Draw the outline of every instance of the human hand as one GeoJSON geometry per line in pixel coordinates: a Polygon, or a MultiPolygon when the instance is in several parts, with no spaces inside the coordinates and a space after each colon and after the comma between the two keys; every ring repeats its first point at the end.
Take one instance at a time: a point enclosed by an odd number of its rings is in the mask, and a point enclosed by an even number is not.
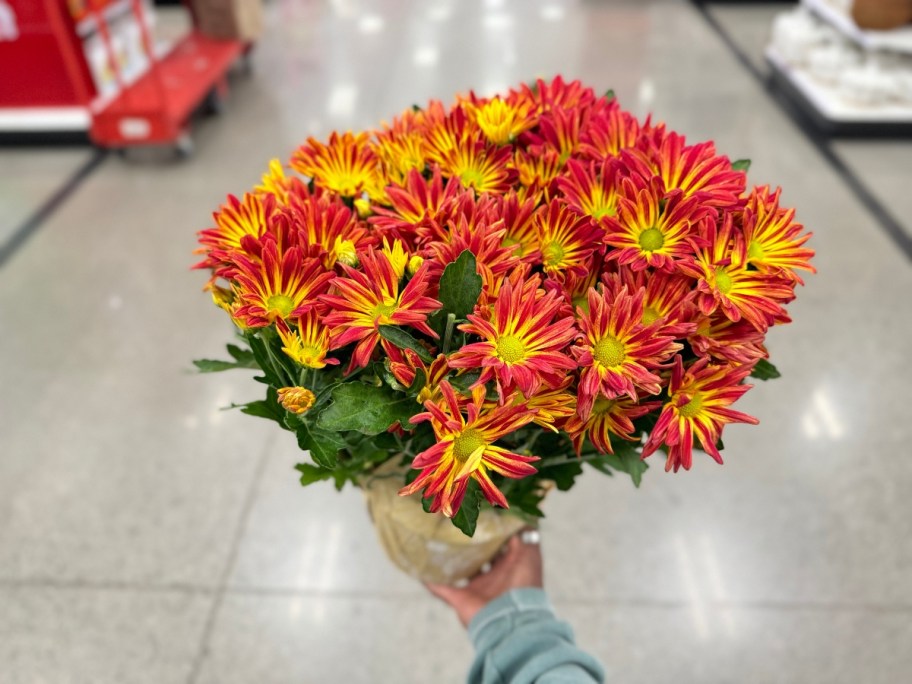
{"type": "Polygon", "coordinates": [[[463,587],[426,583],[428,590],[453,608],[462,624],[467,627],[474,615],[492,600],[513,589],[526,587],[543,588],[542,558],[539,543],[523,543],[521,533],[510,539],[501,555],[494,560],[490,571],[475,576],[463,587]]]}

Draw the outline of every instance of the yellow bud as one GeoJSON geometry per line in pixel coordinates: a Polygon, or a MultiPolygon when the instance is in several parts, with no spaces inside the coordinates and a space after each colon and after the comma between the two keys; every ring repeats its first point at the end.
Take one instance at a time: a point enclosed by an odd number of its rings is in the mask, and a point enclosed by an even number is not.
{"type": "Polygon", "coordinates": [[[286,387],[277,390],[279,400],[282,406],[288,411],[297,415],[305,414],[313,405],[315,401],[315,395],[311,390],[301,387],[286,387]]]}
{"type": "Polygon", "coordinates": [[[408,273],[413,276],[419,269],[424,262],[424,258],[418,255],[414,255],[409,259],[407,267],[408,273]]]}
{"type": "Polygon", "coordinates": [[[354,243],[350,240],[344,240],[340,238],[336,238],[333,248],[333,253],[335,260],[349,266],[354,267],[358,265],[358,258],[354,243]]]}
{"type": "Polygon", "coordinates": [[[363,219],[367,218],[373,214],[370,201],[365,198],[359,198],[354,200],[354,205],[359,217],[363,219]]]}

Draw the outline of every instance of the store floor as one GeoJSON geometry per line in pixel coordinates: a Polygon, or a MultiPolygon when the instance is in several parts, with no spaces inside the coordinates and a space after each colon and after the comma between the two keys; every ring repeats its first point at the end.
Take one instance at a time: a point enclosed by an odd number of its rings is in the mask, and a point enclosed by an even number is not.
{"type": "MultiPolygon", "coordinates": [[[[0,683],[128,684],[462,682],[472,654],[454,617],[416,583],[394,571],[376,544],[359,491],[298,487],[293,466],[300,457],[293,439],[263,421],[221,408],[257,396],[257,386],[243,373],[199,376],[191,372],[191,358],[218,357],[232,329],[200,290],[205,276],[190,271],[195,235],[224,196],[254,184],[271,156],[286,157],[306,136],[371,125],[411,105],[473,87],[485,93],[556,71],[617,92],[626,107],[661,118],[694,141],[712,137],[732,158],[752,157],[751,181],[784,185],[783,198],[814,233],[818,269],[791,308],[795,324],[771,332],[769,346],[783,379],[756,387],[741,403],[762,425],[727,430],[724,468],[703,457],[690,472],[671,475],[654,466],[637,492],[627,480],[589,473],[574,491],[550,496],[543,532],[548,587],[560,613],[572,623],[582,646],[601,658],[615,682],[838,682],[897,683],[912,673],[912,423],[908,418],[911,262],[828,164],[687,2],[300,2],[272,0],[251,78],[238,78],[224,114],[197,127],[195,156],[175,163],[104,159],[0,269],[0,683]]],[[[89,150],[0,150],[0,241],[29,219],[92,154],[89,150]]],[[[840,146],[848,163],[910,232],[909,147],[856,142],[840,146]]],[[[723,8],[727,28],[755,33],[758,10],[723,8]]]]}

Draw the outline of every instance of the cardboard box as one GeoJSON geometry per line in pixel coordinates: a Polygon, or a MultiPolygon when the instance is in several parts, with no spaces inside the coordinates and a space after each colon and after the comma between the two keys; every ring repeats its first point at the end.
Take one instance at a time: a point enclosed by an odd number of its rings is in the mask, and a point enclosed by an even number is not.
{"type": "Polygon", "coordinates": [[[252,42],[258,39],[262,33],[263,19],[262,0],[193,0],[193,8],[199,30],[205,35],[215,38],[240,40],[246,42],[252,42]]]}

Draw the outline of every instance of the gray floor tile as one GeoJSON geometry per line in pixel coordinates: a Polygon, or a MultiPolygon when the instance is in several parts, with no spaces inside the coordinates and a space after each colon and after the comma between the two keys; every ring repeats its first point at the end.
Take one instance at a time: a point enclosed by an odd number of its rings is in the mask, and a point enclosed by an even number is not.
{"type": "Polygon", "coordinates": [[[183,684],[190,673],[212,597],[185,593],[82,590],[0,586],[0,680],[6,684],[33,684],[37,683],[72,684],[130,683],[135,684],[183,684]]]}
{"type": "Polygon", "coordinates": [[[453,615],[438,601],[428,596],[403,599],[385,599],[372,596],[334,596],[317,593],[294,596],[227,595],[225,599],[198,682],[202,684],[225,684],[257,682],[261,684],[322,684],[326,682],[394,682],[404,684],[435,682],[443,684],[464,682],[472,652],[462,629],[453,615]]]}

